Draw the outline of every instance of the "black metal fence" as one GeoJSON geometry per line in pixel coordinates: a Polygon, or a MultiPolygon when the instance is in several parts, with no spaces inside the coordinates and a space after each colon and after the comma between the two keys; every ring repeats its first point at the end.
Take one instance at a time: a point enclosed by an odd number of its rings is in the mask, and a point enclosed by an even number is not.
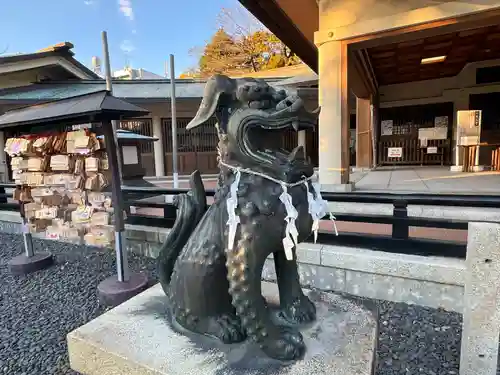
{"type": "MultiPolygon", "coordinates": [[[[500,197],[493,196],[463,195],[400,194],[384,193],[331,193],[323,192],[322,197],[329,202],[375,204],[392,204],[392,215],[356,213],[337,213],[333,210],[337,222],[345,222],[379,224],[392,225],[392,235],[385,235],[349,232],[341,232],[339,236],[329,232],[321,232],[318,237],[318,243],[332,245],[354,246],[381,251],[419,255],[465,258],[466,252],[466,243],[448,240],[443,241],[410,237],[410,227],[419,227],[460,230],[468,230],[468,220],[416,217],[408,216],[408,205],[448,207],[489,208],[500,208],[500,197]]],[[[151,203],[138,200],[141,196],[166,195],[174,195],[187,192],[189,189],[141,188],[123,187],[128,205],[138,207],[163,208],[163,217],[156,217],[140,215],[130,215],[127,221],[131,224],[165,227],[169,228],[173,225],[176,215],[175,207],[168,203],[151,203]]],[[[207,190],[207,196],[214,196],[214,190],[207,190]]],[[[330,220],[327,216],[323,220],[330,220]]]]}
{"type": "MultiPolygon", "coordinates": [[[[468,220],[416,217],[408,215],[408,206],[412,205],[423,206],[480,208],[500,208],[500,196],[462,195],[403,194],[383,193],[335,193],[323,192],[322,197],[329,202],[348,203],[362,203],[367,205],[380,204],[388,204],[393,206],[392,215],[357,213],[337,213],[333,210],[336,220],[340,222],[379,224],[392,225],[392,235],[387,235],[347,232],[341,232],[339,236],[329,232],[319,232],[318,243],[332,245],[353,246],[388,252],[432,256],[440,256],[460,258],[465,258],[466,252],[466,243],[448,240],[435,240],[410,237],[410,227],[419,227],[461,230],[468,230],[468,220]]],[[[170,203],[156,203],[145,201],[145,198],[167,195],[174,196],[178,194],[186,193],[188,189],[125,187],[123,191],[127,207],[162,209],[162,214],[158,216],[129,213],[126,221],[130,224],[171,228],[176,218],[176,208],[170,203]]],[[[13,188],[14,184],[0,184],[0,210],[19,210],[19,204],[7,201],[13,195],[5,192],[5,188],[13,188]]],[[[213,196],[215,192],[207,189],[207,196],[213,196]]],[[[323,220],[330,220],[327,216],[323,220]]]]}

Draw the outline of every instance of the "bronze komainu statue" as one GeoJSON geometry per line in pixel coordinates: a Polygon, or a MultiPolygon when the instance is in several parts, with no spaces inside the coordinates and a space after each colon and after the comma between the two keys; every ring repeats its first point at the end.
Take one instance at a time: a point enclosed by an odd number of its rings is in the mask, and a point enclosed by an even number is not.
{"type": "Polygon", "coordinates": [[[245,78],[233,79],[218,74],[208,81],[200,108],[187,128],[192,129],[203,124],[215,115],[218,120],[220,176],[214,202],[208,209],[204,187],[198,171],[191,176],[191,192],[176,197],[178,212],[176,222],[159,254],[159,272],[161,284],[170,301],[173,319],[185,329],[220,339],[223,343],[237,343],[249,338],[255,340],[267,356],[282,360],[299,359],[306,349],[301,335],[294,325],[314,321],[316,314],[315,306],[303,293],[300,286],[294,244],[304,241],[311,233],[314,215],[310,205],[319,195],[309,180],[313,174],[313,166],[305,159],[303,147],[298,147],[290,152],[282,149],[283,134],[287,129],[302,130],[316,126],[319,110],[312,113],[305,110],[302,100],[295,96],[287,96],[284,90],[277,91],[262,80],[245,78]],[[261,276],[265,259],[273,253],[279,289],[281,315],[291,324],[279,327],[271,319],[266,302],[261,293],[261,276]]]}

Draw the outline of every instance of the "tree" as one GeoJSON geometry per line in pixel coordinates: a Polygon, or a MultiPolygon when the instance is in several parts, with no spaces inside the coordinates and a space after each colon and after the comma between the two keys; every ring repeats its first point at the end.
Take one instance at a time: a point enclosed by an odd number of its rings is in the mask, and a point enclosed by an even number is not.
{"type": "Polygon", "coordinates": [[[209,43],[205,47],[202,55],[199,60],[199,69],[202,76],[209,76],[214,74],[231,72],[240,69],[244,69],[245,65],[245,56],[242,52],[240,47],[236,41],[221,27],[214,35],[209,43]]]}
{"type": "MultiPolygon", "coordinates": [[[[201,49],[198,67],[194,75],[205,77],[218,73],[223,73],[227,74],[236,73],[254,72],[287,66],[299,64],[300,60],[290,49],[248,12],[241,7],[233,9],[223,8],[218,17],[218,29],[209,42],[201,49]]],[[[199,50],[195,48],[191,52],[199,50]]],[[[192,71],[189,76],[193,77],[192,71]]]]}

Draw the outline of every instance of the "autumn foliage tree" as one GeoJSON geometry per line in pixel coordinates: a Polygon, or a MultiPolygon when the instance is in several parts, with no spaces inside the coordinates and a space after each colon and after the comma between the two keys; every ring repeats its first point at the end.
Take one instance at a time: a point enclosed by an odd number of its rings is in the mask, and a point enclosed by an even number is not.
{"type": "Polygon", "coordinates": [[[299,64],[300,60],[288,47],[244,9],[240,8],[232,9],[224,9],[220,12],[218,29],[212,37],[202,49],[193,49],[192,52],[200,51],[198,67],[182,75],[186,77],[207,77],[217,73],[229,74],[253,72],[299,64]]]}

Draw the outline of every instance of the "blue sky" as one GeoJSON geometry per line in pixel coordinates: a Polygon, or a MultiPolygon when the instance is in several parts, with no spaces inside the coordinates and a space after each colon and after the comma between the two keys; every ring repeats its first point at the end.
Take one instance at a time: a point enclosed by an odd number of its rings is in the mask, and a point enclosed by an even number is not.
{"type": "Polygon", "coordinates": [[[222,7],[240,7],[238,0],[44,0],[3,0],[0,15],[0,52],[7,48],[7,53],[29,53],[59,42],[68,41],[74,44],[75,58],[90,67],[92,55],[102,56],[101,31],[107,30],[110,50],[112,70],[122,68],[128,61],[132,67],[146,69],[163,76],[165,63],[171,53],[175,55],[177,76],[183,71],[196,64],[196,58],[189,55],[189,49],[196,46],[202,46],[210,37],[217,28],[217,17],[222,7]]]}

